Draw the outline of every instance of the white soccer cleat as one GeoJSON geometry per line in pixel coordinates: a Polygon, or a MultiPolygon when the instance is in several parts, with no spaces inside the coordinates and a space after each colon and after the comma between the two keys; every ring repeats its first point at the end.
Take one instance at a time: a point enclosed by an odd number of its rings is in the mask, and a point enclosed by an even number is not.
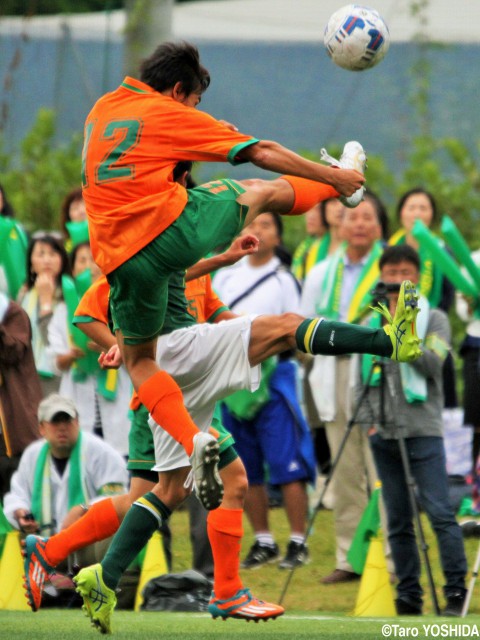
{"type": "MultiPolygon", "coordinates": [[[[320,153],[321,159],[332,166],[344,169],[352,169],[357,171],[364,175],[366,167],[367,157],[362,145],[356,141],[350,141],[345,144],[340,160],[335,159],[327,153],[326,149],[322,148],[320,153]]],[[[340,196],[340,200],[346,207],[351,208],[358,206],[363,199],[365,190],[363,186],[350,196],[340,196]]]]}
{"type": "Polygon", "coordinates": [[[218,472],[219,452],[219,445],[215,437],[209,433],[200,432],[193,437],[194,448],[190,460],[195,491],[200,501],[207,510],[213,510],[220,506],[223,496],[224,489],[223,484],[218,472]]]}

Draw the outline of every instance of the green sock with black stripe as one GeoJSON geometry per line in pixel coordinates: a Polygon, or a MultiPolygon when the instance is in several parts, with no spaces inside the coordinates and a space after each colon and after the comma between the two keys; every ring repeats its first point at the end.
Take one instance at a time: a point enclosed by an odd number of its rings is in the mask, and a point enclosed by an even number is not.
{"type": "Polygon", "coordinates": [[[146,544],[152,535],[171,514],[171,510],[151,492],[134,502],[128,511],[105,556],[101,563],[104,583],[111,589],[115,590],[123,573],[133,561],[146,544]]]}
{"type": "Polygon", "coordinates": [[[383,329],[375,329],[358,325],[316,318],[304,320],[297,329],[295,336],[298,350],[315,355],[341,355],[357,353],[364,353],[384,357],[391,357],[393,349],[390,338],[383,329]]]}

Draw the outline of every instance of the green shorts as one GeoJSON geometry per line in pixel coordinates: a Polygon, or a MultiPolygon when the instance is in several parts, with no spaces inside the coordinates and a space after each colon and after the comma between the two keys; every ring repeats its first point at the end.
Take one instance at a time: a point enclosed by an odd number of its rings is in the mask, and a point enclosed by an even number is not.
{"type": "Polygon", "coordinates": [[[243,227],[248,208],[235,200],[246,190],[233,180],[221,180],[189,190],[187,205],[179,217],[164,231],[145,247],[107,276],[110,287],[110,310],[113,330],[121,330],[126,344],[139,344],[150,341],[161,333],[167,311],[168,297],[168,282],[171,274],[187,269],[217,247],[229,244],[243,227]]]}
{"type": "MultiPolygon", "coordinates": [[[[150,471],[155,464],[154,442],[152,432],[148,424],[149,411],[142,405],[134,412],[129,435],[129,457],[127,465],[127,469],[131,471],[133,476],[138,472],[149,472],[148,478],[141,473],[140,476],[150,480],[150,472],[154,482],[158,477],[158,473],[150,471]]],[[[226,429],[223,425],[220,418],[221,414],[218,403],[215,408],[215,412],[212,421],[212,426],[219,434],[218,440],[220,448],[220,461],[218,466],[221,470],[239,456],[234,447],[234,438],[226,429]]]]}
{"type": "Polygon", "coordinates": [[[129,456],[127,465],[127,469],[132,470],[141,470],[150,471],[155,464],[155,458],[153,436],[148,421],[149,414],[148,410],[143,404],[138,409],[134,411],[129,434],[129,456]]]}

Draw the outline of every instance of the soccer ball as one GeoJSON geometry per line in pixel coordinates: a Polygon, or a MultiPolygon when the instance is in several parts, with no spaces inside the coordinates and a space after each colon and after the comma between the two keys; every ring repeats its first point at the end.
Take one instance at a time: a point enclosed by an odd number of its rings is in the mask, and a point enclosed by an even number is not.
{"type": "Polygon", "coordinates": [[[378,12],[372,8],[351,4],[343,7],[335,12],[330,18],[326,26],[324,34],[324,44],[328,54],[335,63],[342,68],[354,71],[361,71],[373,67],[383,59],[389,48],[390,38],[388,27],[378,12]]]}

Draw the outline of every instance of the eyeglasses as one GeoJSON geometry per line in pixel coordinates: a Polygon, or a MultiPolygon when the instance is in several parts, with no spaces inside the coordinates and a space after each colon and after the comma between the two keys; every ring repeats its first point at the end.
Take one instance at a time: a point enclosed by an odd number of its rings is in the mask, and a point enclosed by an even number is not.
{"type": "Polygon", "coordinates": [[[58,241],[62,243],[64,242],[64,236],[60,231],[55,231],[37,230],[30,235],[31,240],[40,240],[49,237],[51,237],[58,241]]]}

